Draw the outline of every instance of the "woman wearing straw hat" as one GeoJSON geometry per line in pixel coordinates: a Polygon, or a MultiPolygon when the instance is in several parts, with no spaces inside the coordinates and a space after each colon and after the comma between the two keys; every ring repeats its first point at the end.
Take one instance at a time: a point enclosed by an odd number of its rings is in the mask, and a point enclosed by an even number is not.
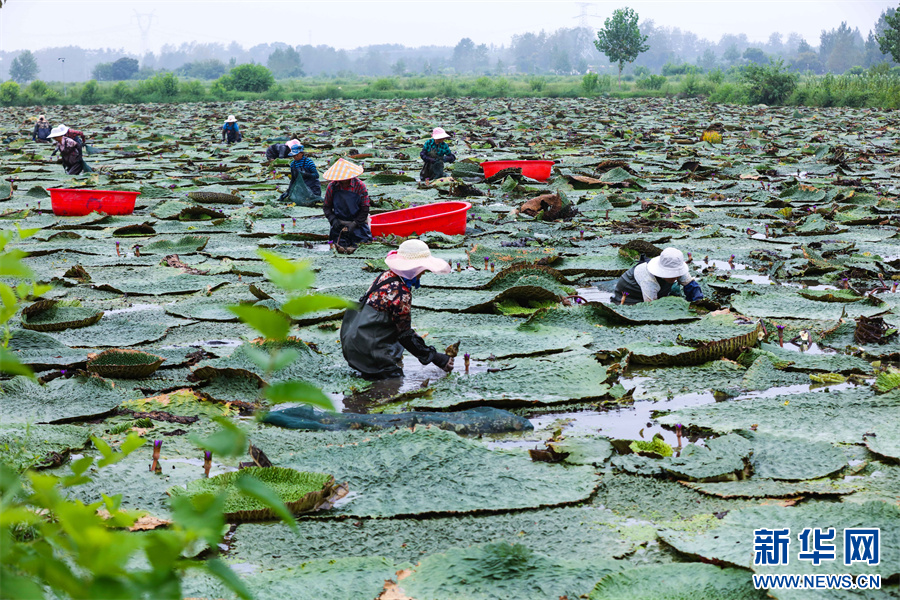
{"type": "Polygon", "coordinates": [[[642,262],[625,272],[618,280],[613,298],[613,303],[636,304],[642,302],[648,302],[673,294],[673,286],[677,282],[682,286],[686,300],[691,302],[702,299],[703,295],[699,285],[690,275],[681,250],[671,247],[663,250],[661,254],[647,262],[642,262]]]}
{"type": "Polygon", "coordinates": [[[450,149],[448,144],[445,140],[451,138],[443,128],[438,127],[433,129],[432,138],[426,141],[420,153],[424,165],[420,173],[420,180],[425,181],[444,177],[444,164],[455,162],[456,158],[450,149]]]}
{"type": "Polygon", "coordinates": [[[233,143],[242,141],[242,136],[236,119],[234,115],[229,115],[222,127],[222,141],[230,144],[233,143]]]}
{"type": "Polygon", "coordinates": [[[370,202],[366,187],[358,177],[364,171],[363,167],[341,158],[323,174],[323,178],[330,181],[323,199],[323,211],[330,224],[329,240],[341,247],[354,250],[359,244],[371,242],[372,236],[368,221],[370,202]]]}
{"type": "Polygon", "coordinates": [[[350,366],[361,372],[363,377],[369,379],[383,379],[403,377],[402,356],[405,348],[424,365],[431,363],[448,372],[453,370],[454,359],[428,345],[411,327],[411,289],[420,287],[419,278],[423,272],[450,273],[451,267],[447,262],[431,255],[428,245],[417,239],[411,239],[402,243],[397,250],[389,252],[385,260],[389,269],[378,276],[369,289],[360,299],[361,310],[346,310],[340,333],[343,354],[350,366]]]}
{"type": "Polygon", "coordinates": [[[35,125],[33,132],[32,140],[39,142],[50,142],[49,137],[52,127],[50,123],[45,119],[45,115],[39,115],[38,119],[35,125]]]}
{"type": "Polygon", "coordinates": [[[60,125],[50,130],[49,137],[55,146],[53,154],[59,151],[62,160],[62,164],[67,174],[76,175],[86,171],[91,172],[84,161],[80,144],[70,137],[66,135],[69,130],[65,125],[60,125]]]}

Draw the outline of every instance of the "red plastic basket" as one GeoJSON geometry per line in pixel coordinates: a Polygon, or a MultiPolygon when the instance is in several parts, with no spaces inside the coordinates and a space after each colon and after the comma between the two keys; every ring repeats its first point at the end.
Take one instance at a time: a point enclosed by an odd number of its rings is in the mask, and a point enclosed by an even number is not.
{"type": "Polygon", "coordinates": [[[551,171],[554,161],[546,160],[505,160],[501,161],[488,161],[480,163],[483,169],[485,178],[490,177],[503,169],[512,168],[520,168],[523,175],[537,180],[544,181],[550,177],[551,171]]]}
{"type": "Polygon", "coordinates": [[[110,215],[124,215],[133,214],[136,198],[141,192],[106,190],[47,188],[50,194],[53,213],[58,216],[84,216],[93,211],[101,212],[110,215]]]}
{"type": "Polygon", "coordinates": [[[465,233],[467,212],[471,206],[469,202],[455,201],[430,204],[406,209],[371,215],[371,229],[373,236],[386,236],[392,234],[405,237],[415,234],[419,235],[432,231],[443,233],[447,235],[459,235],[465,233]]]}

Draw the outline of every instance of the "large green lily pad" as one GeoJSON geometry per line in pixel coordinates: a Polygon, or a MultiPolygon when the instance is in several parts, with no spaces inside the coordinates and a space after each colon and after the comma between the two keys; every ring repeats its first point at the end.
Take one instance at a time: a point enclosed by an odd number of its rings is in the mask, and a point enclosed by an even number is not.
{"type": "Polygon", "coordinates": [[[110,413],[116,409],[125,398],[111,383],[99,377],[56,378],[45,385],[21,376],[0,383],[0,392],[4,393],[0,406],[0,416],[4,423],[58,423],[79,420],[85,420],[110,413]]]}
{"type": "MultiPolygon", "coordinates": [[[[462,438],[453,433],[433,428],[410,430],[402,429],[353,444],[316,448],[272,459],[280,465],[298,469],[312,467],[333,473],[337,481],[349,483],[350,489],[358,492],[352,500],[335,511],[339,514],[350,516],[389,516],[501,511],[518,508],[565,505],[582,501],[590,495],[597,482],[590,467],[564,466],[532,462],[524,451],[489,450],[478,442],[462,438]]],[[[264,442],[259,440],[259,448],[266,450],[264,442]]]]}
{"type": "Polygon", "coordinates": [[[411,575],[400,582],[400,587],[414,598],[439,598],[449,600],[484,600],[513,597],[524,600],[540,600],[563,596],[576,598],[587,592],[595,581],[616,570],[618,566],[611,561],[595,560],[580,561],[553,559],[524,545],[500,542],[464,549],[452,549],[445,553],[427,557],[414,569],[411,575]]]}
{"type": "Polygon", "coordinates": [[[900,407],[900,394],[893,392],[877,396],[870,388],[856,388],[840,391],[819,391],[772,398],[753,398],[677,410],[658,419],[660,423],[671,425],[679,423],[707,428],[720,432],[748,429],[755,425],[758,432],[789,437],[799,437],[814,441],[861,443],[863,436],[876,424],[900,428],[900,419],[896,416],[900,407]]]}
{"type": "Polygon", "coordinates": [[[767,597],[766,590],[756,590],[746,571],[732,568],[721,568],[713,565],[696,563],[684,564],[674,564],[645,566],[606,575],[587,596],[588,600],[618,600],[624,598],[635,600],[718,600],[726,598],[730,600],[761,600],[767,597]]]}

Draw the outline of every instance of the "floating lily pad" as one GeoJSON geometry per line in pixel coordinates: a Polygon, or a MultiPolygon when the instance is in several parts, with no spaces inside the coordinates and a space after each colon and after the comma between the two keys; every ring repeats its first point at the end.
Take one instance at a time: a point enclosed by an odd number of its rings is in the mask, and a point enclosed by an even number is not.
{"type": "Polygon", "coordinates": [[[65,306],[54,300],[47,300],[34,303],[23,310],[21,324],[23,328],[42,332],[53,331],[61,331],[67,329],[75,329],[92,325],[100,320],[104,313],[93,309],[77,306],[65,306]]]}
{"type": "Polygon", "coordinates": [[[689,304],[683,299],[676,297],[666,297],[650,302],[643,302],[632,305],[611,305],[600,303],[595,304],[602,314],[615,322],[630,324],[677,323],[698,320],[700,316],[691,310],[689,304]]]}
{"type": "Polygon", "coordinates": [[[0,416],[4,423],[61,423],[79,420],[86,420],[111,413],[126,399],[111,383],[99,377],[89,377],[61,378],[55,379],[44,385],[24,377],[16,377],[7,381],[0,382],[0,389],[3,393],[3,400],[0,404],[0,416]]]}
{"type": "Polygon", "coordinates": [[[330,474],[303,472],[285,468],[273,467],[250,467],[245,469],[225,473],[206,479],[199,479],[188,484],[186,488],[173,487],[168,490],[168,494],[173,497],[182,496],[192,497],[204,494],[225,493],[225,503],[223,510],[226,520],[233,522],[251,521],[278,518],[274,511],[255,497],[242,491],[239,484],[242,477],[253,477],[264,483],[287,507],[292,513],[297,514],[314,511],[320,508],[333,493],[334,479],[330,474]]]}
{"type": "Polygon", "coordinates": [[[851,494],[856,490],[852,487],[835,482],[789,482],[758,478],[731,482],[703,483],[683,482],[686,486],[708,495],[724,498],[779,498],[803,496],[837,496],[851,494]]]}
{"type": "Polygon", "coordinates": [[[87,370],[103,377],[111,377],[135,379],[144,378],[155,372],[166,359],[158,356],[137,350],[120,349],[106,350],[87,362],[87,370]]]}
{"type": "Polygon", "coordinates": [[[71,425],[42,425],[19,423],[5,423],[0,426],[0,447],[4,448],[3,460],[12,467],[21,470],[61,464],[67,457],[70,451],[84,448],[88,443],[91,432],[88,428],[71,425]]]}
{"type": "MultiPolygon", "coordinates": [[[[439,429],[429,428],[412,431],[404,429],[382,434],[354,444],[299,450],[292,456],[282,456],[274,460],[281,466],[315,465],[319,469],[334,473],[337,481],[346,481],[357,494],[351,501],[336,510],[337,514],[359,516],[388,516],[500,511],[526,507],[557,506],[579,502],[588,497],[597,483],[591,467],[572,466],[568,467],[532,462],[526,453],[487,449],[482,444],[439,429]]],[[[258,446],[265,452],[265,443],[259,439],[258,446]]]]}
{"type": "Polygon", "coordinates": [[[587,596],[588,600],[618,600],[624,598],[635,600],[718,600],[726,598],[730,600],[761,600],[768,597],[765,590],[756,590],[745,570],[730,568],[721,568],[713,565],[694,563],[688,564],[681,563],[677,564],[644,566],[606,575],[587,596]]]}
{"type": "Polygon", "coordinates": [[[900,395],[894,391],[878,396],[870,388],[855,388],[846,390],[830,392],[824,391],[805,393],[773,398],[753,398],[677,410],[657,419],[660,423],[673,425],[677,423],[688,424],[723,432],[747,429],[755,425],[758,432],[806,439],[815,441],[861,443],[864,435],[875,423],[900,427],[900,421],[896,416],[900,407],[900,395]]]}
{"type": "Polygon", "coordinates": [[[548,594],[577,598],[589,591],[595,581],[618,569],[613,561],[594,560],[580,561],[553,559],[524,545],[499,542],[465,549],[452,549],[445,553],[427,557],[412,570],[412,574],[400,581],[400,587],[414,598],[438,598],[449,600],[489,600],[514,597],[523,600],[541,600],[552,597],[548,594]]]}
{"type": "Polygon", "coordinates": [[[158,240],[146,245],[142,247],[141,252],[148,254],[187,254],[203,250],[210,238],[207,236],[199,236],[189,235],[177,239],[169,240],[158,240]]]}

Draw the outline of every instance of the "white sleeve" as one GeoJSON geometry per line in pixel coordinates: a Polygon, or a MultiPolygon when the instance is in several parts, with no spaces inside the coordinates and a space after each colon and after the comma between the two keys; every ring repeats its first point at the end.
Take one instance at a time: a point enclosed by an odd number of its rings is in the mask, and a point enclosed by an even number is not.
{"type": "Polygon", "coordinates": [[[683,276],[679,277],[677,281],[682,287],[690,283],[694,280],[692,276],[688,273],[683,276]]]}
{"type": "Polygon", "coordinates": [[[660,287],[656,279],[648,270],[647,263],[642,263],[635,268],[634,275],[635,280],[640,287],[644,302],[656,300],[660,291],[660,287]]]}

